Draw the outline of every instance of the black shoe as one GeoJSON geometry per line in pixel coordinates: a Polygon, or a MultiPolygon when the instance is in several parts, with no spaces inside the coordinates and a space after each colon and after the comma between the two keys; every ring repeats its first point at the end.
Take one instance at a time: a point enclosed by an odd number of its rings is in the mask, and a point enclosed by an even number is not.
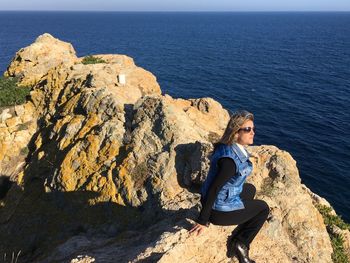
{"type": "Polygon", "coordinates": [[[255,263],[255,261],[250,259],[249,256],[249,250],[242,242],[235,240],[233,242],[233,247],[232,245],[234,255],[238,258],[239,262],[240,263],[255,263]]]}
{"type": "Polygon", "coordinates": [[[236,241],[232,238],[229,238],[227,242],[227,252],[226,256],[229,258],[233,258],[235,255],[234,249],[234,245],[236,241]]]}

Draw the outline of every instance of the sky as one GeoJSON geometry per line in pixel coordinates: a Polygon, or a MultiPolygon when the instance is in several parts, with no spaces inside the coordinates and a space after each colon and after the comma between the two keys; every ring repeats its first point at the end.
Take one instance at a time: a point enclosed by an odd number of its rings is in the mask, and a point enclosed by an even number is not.
{"type": "Polygon", "coordinates": [[[279,0],[0,0],[0,10],[53,10],[76,11],[80,10],[85,11],[350,11],[350,0],[291,0],[287,1],[279,0]]]}

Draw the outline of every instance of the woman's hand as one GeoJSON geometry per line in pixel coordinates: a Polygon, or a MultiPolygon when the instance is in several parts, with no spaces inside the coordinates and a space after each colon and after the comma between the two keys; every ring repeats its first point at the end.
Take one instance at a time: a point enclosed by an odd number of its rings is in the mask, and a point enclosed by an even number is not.
{"type": "Polygon", "coordinates": [[[192,235],[193,235],[195,232],[197,237],[206,227],[207,229],[207,226],[199,224],[200,223],[196,223],[189,231],[189,234],[192,235]]]}

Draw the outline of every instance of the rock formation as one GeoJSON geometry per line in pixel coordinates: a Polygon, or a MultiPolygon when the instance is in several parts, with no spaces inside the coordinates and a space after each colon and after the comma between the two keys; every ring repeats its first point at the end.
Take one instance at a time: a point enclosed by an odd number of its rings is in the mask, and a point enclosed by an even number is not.
{"type": "Polygon", "coordinates": [[[48,69],[56,66],[62,63],[70,63],[77,58],[74,50],[71,44],[59,40],[54,38],[49,34],[43,34],[37,38],[35,42],[27,48],[23,48],[18,51],[12,61],[4,75],[10,77],[20,77],[20,84],[24,86],[31,86],[36,84],[40,79],[40,78],[46,74],[48,69]]]}
{"type": "MultiPolygon", "coordinates": [[[[37,127],[37,120],[35,117],[35,109],[31,103],[26,103],[28,104],[14,106],[9,108],[3,109],[0,115],[0,175],[12,176],[16,177],[19,170],[21,169],[25,162],[24,160],[28,153],[28,144],[33,135],[36,131],[37,127]]],[[[15,177],[14,180],[18,180],[15,177]]]]}
{"type": "MultiPolygon", "coordinates": [[[[22,84],[33,86],[29,101],[21,107],[13,118],[6,110],[0,123],[0,145],[5,145],[0,150],[0,165],[8,165],[18,159],[20,148],[28,147],[25,166],[16,177],[16,182],[7,195],[0,210],[0,238],[7,241],[0,244],[0,254],[22,251],[22,260],[43,262],[237,262],[226,257],[226,244],[228,236],[235,226],[225,227],[211,225],[204,234],[198,237],[189,236],[187,230],[199,212],[199,200],[198,187],[205,178],[209,164],[208,157],[212,149],[212,144],[223,132],[229,118],[228,111],[212,98],[184,99],[163,95],[154,75],[135,65],[132,59],[123,55],[94,55],[103,59],[105,63],[84,65],[81,57],[77,58],[71,45],[44,33],[32,45],[17,52],[6,73],[10,76],[20,76],[22,84]],[[30,121],[24,135],[18,134],[20,125],[30,121]],[[123,73],[127,83],[120,83],[117,77],[123,73]]],[[[258,197],[265,200],[271,208],[269,219],[252,244],[251,255],[259,262],[331,262],[332,248],[322,217],[314,205],[311,191],[301,183],[296,164],[290,154],[273,146],[255,146],[249,148],[253,156],[254,170],[249,179],[258,189],[258,197]]]]}

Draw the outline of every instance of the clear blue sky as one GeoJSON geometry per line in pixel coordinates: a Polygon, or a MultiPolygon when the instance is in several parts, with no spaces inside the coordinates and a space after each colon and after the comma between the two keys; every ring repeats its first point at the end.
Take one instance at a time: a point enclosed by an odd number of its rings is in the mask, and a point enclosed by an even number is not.
{"type": "Polygon", "coordinates": [[[0,10],[78,10],[101,11],[350,11],[350,0],[274,0],[0,0],[0,10]]]}

